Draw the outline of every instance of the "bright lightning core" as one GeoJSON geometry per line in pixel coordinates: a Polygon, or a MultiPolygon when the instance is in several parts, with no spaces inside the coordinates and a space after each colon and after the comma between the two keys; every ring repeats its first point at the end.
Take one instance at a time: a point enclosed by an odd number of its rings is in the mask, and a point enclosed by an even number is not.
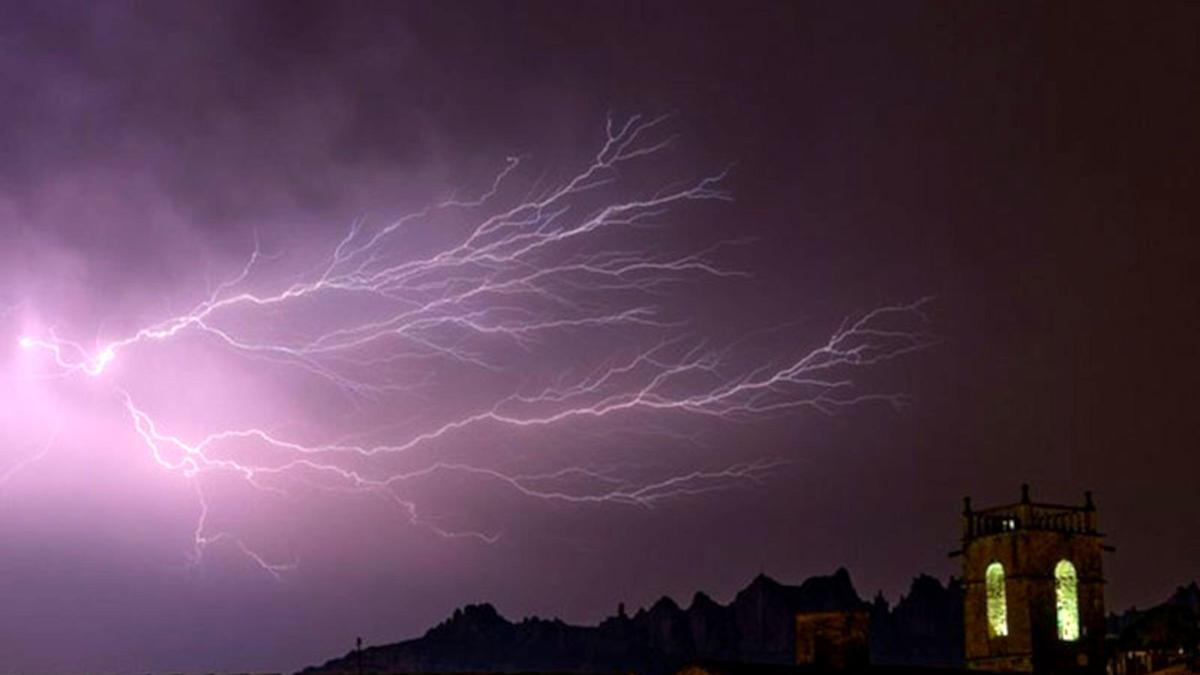
{"type": "Polygon", "coordinates": [[[375,229],[359,222],[329,251],[319,268],[297,278],[273,273],[270,258],[257,248],[240,271],[190,309],[91,348],[52,334],[20,337],[20,348],[44,351],[51,375],[81,374],[105,380],[123,406],[133,433],[160,468],[191,480],[199,505],[191,555],[198,562],[209,546],[229,544],[274,576],[283,573],[289,562],[268,560],[245,536],[211,525],[209,480],[225,475],[266,494],[296,495],[300,489],[384,496],[409,521],[442,536],[494,542],[502,528],[448,520],[430,512],[412,484],[434,476],[454,475],[544,502],[643,507],[761,480],[788,458],[734,455],[724,465],[652,472],[638,462],[543,448],[538,462],[517,467],[493,442],[498,434],[588,433],[588,424],[602,420],[613,429],[679,437],[670,424],[676,415],[730,424],[811,410],[829,414],[865,401],[898,399],[856,388],[852,373],[927,346],[934,340],[922,330],[922,302],[877,308],[849,319],[810,349],[748,364],[740,343],[713,345],[669,304],[674,288],[702,283],[737,283],[747,272],[722,265],[720,252],[735,239],[695,251],[660,244],[683,206],[731,200],[720,173],[634,185],[624,175],[649,169],[674,140],[663,132],[665,119],[634,117],[623,124],[610,124],[593,159],[564,181],[518,193],[512,186],[522,163],[512,158],[477,198],[445,200],[375,229]],[[138,395],[158,377],[143,355],[153,346],[178,349],[183,360],[197,337],[243,359],[246,369],[270,379],[284,368],[303,375],[304,390],[322,390],[374,424],[339,437],[316,439],[276,420],[186,433],[172,430],[183,420],[160,413],[162,398],[138,395]],[[417,254],[406,238],[413,228],[468,222],[468,226],[435,251],[417,254]],[[418,415],[399,414],[421,400],[427,404],[418,415]],[[121,374],[107,367],[122,354],[121,374]]]}

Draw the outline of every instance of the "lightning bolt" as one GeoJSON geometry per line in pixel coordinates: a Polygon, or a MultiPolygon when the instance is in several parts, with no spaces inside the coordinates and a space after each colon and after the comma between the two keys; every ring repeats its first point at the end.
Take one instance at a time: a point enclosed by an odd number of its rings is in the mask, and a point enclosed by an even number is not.
{"type": "Polygon", "coordinates": [[[17,474],[33,464],[45,458],[50,452],[61,430],[61,420],[56,423],[54,430],[39,450],[35,453],[17,461],[0,470],[0,485],[4,485],[17,474]]]}
{"type": "Polygon", "coordinates": [[[647,245],[624,248],[613,243],[667,228],[667,214],[689,204],[730,201],[722,171],[627,194],[623,175],[670,148],[676,139],[664,131],[666,117],[633,117],[620,124],[609,118],[603,143],[588,163],[563,181],[543,187],[539,182],[517,196],[510,187],[524,161],[511,157],[478,198],[443,200],[375,229],[356,221],[317,267],[296,280],[273,285],[264,268],[267,257],[258,242],[240,272],[212,289],[190,309],[93,347],[49,333],[18,338],[21,349],[45,353],[50,376],[103,378],[117,359],[136,359],[139,346],[198,334],[243,358],[293,366],[364,405],[380,405],[394,395],[422,390],[430,382],[403,370],[441,362],[485,375],[510,372],[506,349],[532,355],[582,334],[605,332],[642,344],[636,353],[610,356],[583,374],[565,374],[552,384],[525,381],[486,405],[415,430],[406,430],[383,444],[306,444],[261,427],[218,430],[195,440],[166,433],[127,390],[112,384],[136,433],[160,468],[187,477],[195,486],[199,507],[191,559],[198,563],[209,546],[227,542],[276,579],[296,564],[271,562],[234,533],[211,527],[204,478],[211,474],[233,474],[257,490],[288,494],[288,486],[301,483],[325,491],[376,495],[396,505],[409,521],[441,536],[494,542],[502,532],[445,527],[424,514],[404,486],[430,476],[454,474],[492,482],[530,499],[577,504],[605,504],[652,508],[660,502],[761,482],[789,460],[773,457],[645,479],[625,466],[572,466],[543,473],[512,473],[484,463],[423,459],[415,455],[469,429],[539,429],[604,418],[650,419],[683,414],[735,424],[810,410],[829,415],[870,400],[902,405],[899,396],[858,391],[851,374],[930,346],[937,339],[924,330],[926,300],[880,307],[845,320],[820,344],[797,356],[736,368],[738,344],[714,347],[687,335],[687,322],[672,317],[663,301],[673,287],[703,279],[728,281],[748,274],[721,264],[721,249],[743,243],[737,239],[686,252],[647,245]],[[442,219],[472,223],[455,239],[428,255],[414,255],[403,244],[406,230],[442,219]],[[362,309],[314,319],[311,310],[316,302],[362,309]],[[289,317],[284,336],[266,329],[289,317]]]}

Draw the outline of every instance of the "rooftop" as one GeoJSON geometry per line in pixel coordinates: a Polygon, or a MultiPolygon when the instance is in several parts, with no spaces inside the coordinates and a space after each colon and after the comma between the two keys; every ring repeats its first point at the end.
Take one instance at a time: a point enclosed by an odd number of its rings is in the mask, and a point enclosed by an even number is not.
{"type": "Polygon", "coordinates": [[[965,498],[963,516],[964,540],[1022,530],[1050,531],[1074,534],[1100,535],[1096,528],[1096,511],[1090,491],[1084,493],[1084,503],[1079,506],[1034,502],[1030,499],[1029,485],[1022,485],[1021,500],[1015,503],[981,509],[973,509],[969,497],[965,498]]]}

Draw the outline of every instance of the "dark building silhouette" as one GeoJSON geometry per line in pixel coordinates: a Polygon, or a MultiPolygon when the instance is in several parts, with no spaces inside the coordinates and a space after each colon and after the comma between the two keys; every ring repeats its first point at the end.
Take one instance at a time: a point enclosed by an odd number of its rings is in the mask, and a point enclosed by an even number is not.
{"type": "Polygon", "coordinates": [[[866,609],[845,611],[802,612],[796,613],[796,664],[812,666],[820,669],[835,670],[860,669],[869,664],[868,640],[870,624],[870,614],[866,609]]]}
{"type": "Polygon", "coordinates": [[[968,668],[995,671],[1017,671],[1047,673],[1100,673],[1105,669],[1105,641],[1106,623],[1103,594],[1104,582],[1102,567],[1103,537],[1097,529],[1096,510],[1089,491],[1082,507],[1031,502],[1027,485],[1022,487],[1021,500],[1016,503],[974,511],[967,497],[963,517],[963,565],[965,656],[968,668]]]}

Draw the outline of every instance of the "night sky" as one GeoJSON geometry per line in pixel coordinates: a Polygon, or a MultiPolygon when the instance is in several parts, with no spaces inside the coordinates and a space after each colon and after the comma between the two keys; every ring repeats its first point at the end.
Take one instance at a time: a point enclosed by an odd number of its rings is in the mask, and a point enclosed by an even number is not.
{"type": "Polygon", "coordinates": [[[1200,574],[1200,468],[1194,411],[1200,376],[1200,7],[1194,3],[364,3],[1,3],[0,23],[0,672],[294,669],[346,652],[358,634],[370,645],[415,636],[463,603],[489,601],[513,620],[533,614],[586,623],[668,593],[684,604],[699,589],[723,602],[761,571],[789,583],[847,566],[861,595],[897,598],[916,574],[954,575],[963,495],[981,505],[1014,501],[1027,481],[1036,500],[1077,503],[1092,489],[1113,552],[1106,559],[1108,608],[1150,605],[1200,574]],[[553,196],[580,175],[582,189],[553,196]]]}

